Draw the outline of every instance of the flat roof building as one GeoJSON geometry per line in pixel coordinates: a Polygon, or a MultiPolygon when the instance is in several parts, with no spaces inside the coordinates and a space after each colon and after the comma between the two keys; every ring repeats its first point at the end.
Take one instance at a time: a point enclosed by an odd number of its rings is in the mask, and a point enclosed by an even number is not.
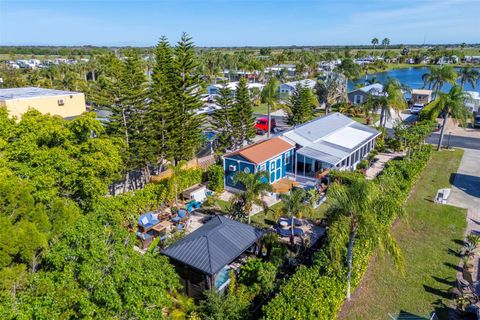
{"type": "Polygon", "coordinates": [[[47,114],[58,115],[64,118],[70,118],[78,116],[86,111],[85,98],[83,93],[78,92],[40,88],[36,87],[22,87],[20,88],[12,88],[0,89],[0,107],[6,107],[11,116],[20,117],[30,108],[36,109],[43,114],[47,114]]]}

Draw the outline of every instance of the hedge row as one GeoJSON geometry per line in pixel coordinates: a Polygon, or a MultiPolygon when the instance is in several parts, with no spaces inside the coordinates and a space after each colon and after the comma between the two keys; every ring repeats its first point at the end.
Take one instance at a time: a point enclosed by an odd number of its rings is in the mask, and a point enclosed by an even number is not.
{"type": "MultiPolygon", "coordinates": [[[[277,295],[267,304],[263,307],[264,319],[335,319],[337,313],[345,300],[346,284],[346,267],[334,269],[325,246],[314,256],[314,265],[310,267],[301,266],[294,275],[282,285],[277,295]]],[[[427,146],[424,150],[413,153],[411,157],[390,161],[380,176],[374,182],[387,184],[388,196],[397,196],[399,201],[405,201],[411,189],[430,158],[431,147],[427,146]]],[[[366,271],[373,252],[370,246],[365,243],[366,240],[359,237],[357,241],[366,244],[355,248],[355,257],[353,262],[352,283],[352,289],[357,287],[366,271]]],[[[390,225],[398,217],[382,217],[384,223],[390,225]]]]}
{"type": "MultiPolygon", "coordinates": [[[[175,188],[173,187],[171,179],[167,178],[157,183],[149,183],[143,189],[112,197],[101,198],[95,207],[97,211],[102,210],[109,213],[109,219],[113,218],[117,221],[122,221],[127,225],[134,225],[139,215],[149,211],[157,209],[164,204],[169,204],[173,202],[175,198],[175,188]]],[[[202,182],[204,173],[202,169],[188,169],[181,172],[177,180],[178,186],[178,190],[183,190],[191,186],[202,182]]]]}

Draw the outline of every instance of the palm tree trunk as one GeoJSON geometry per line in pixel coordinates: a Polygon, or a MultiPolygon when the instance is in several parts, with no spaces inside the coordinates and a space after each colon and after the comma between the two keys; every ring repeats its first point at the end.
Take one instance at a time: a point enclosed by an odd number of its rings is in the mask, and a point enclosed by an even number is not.
{"type": "Polygon", "coordinates": [[[351,274],[352,270],[353,254],[353,250],[354,242],[356,234],[356,231],[352,231],[350,234],[349,238],[347,256],[347,264],[348,268],[347,277],[347,287],[346,300],[350,302],[351,296],[351,274]]]}
{"type": "Polygon", "coordinates": [[[437,149],[438,152],[441,148],[443,140],[444,135],[444,131],[446,124],[448,116],[448,113],[445,113],[443,122],[441,130],[438,144],[437,149]]]}
{"type": "Polygon", "coordinates": [[[383,107],[381,110],[380,118],[380,122],[379,123],[381,128],[383,125],[383,123],[385,115],[384,116],[385,111],[383,107]]]}

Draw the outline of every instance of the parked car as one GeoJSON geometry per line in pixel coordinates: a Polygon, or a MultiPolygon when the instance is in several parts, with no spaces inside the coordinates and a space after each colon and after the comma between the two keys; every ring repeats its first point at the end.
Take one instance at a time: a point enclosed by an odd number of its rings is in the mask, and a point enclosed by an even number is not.
{"type": "Polygon", "coordinates": [[[410,110],[411,114],[419,114],[419,112],[423,109],[425,105],[423,104],[414,104],[411,108],[410,110]]]}
{"type": "MultiPolygon", "coordinates": [[[[260,118],[258,118],[255,124],[255,129],[256,127],[257,134],[261,134],[261,135],[265,134],[268,130],[268,118],[264,117],[260,118]]],[[[275,119],[272,118],[270,124],[270,130],[273,131],[276,126],[276,122],[275,119]]]]}
{"type": "Polygon", "coordinates": [[[474,116],[473,127],[476,128],[480,128],[480,114],[478,114],[474,116]]]}

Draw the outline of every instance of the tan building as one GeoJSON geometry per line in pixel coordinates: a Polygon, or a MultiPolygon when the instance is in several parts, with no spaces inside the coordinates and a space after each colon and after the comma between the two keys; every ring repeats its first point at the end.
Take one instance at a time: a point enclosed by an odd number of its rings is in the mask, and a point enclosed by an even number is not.
{"type": "Polygon", "coordinates": [[[414,104],[421,104],[425,105],[431,102],[432,100],[432,90],[420,89],[412,89],[411,94],[411,102],[414,104]]]}
{"type": "Polygon", "coordinates": [[[6,106],[10,115],[20,118],[22,114],[26,112],[30,108],[36,109],[44,114],[58,115],[64,118],[70,118],[78,116],[86,111],[85,98],[83,93],[59,90],[39,88],[35,87],[24,87],[20,88],[14,88],[0,89],[0,107],[6,106]]]}

